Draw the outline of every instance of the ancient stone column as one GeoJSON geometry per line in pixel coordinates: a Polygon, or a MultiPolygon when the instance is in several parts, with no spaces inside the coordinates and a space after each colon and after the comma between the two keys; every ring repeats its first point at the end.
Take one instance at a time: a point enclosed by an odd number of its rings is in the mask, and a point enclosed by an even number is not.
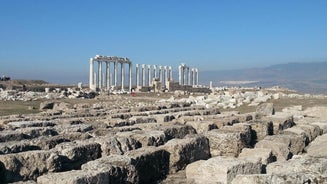
{"type": "Polygon", "coordinates": [[[165,74],[164,81],[164,85],[168,80],[168,70],[167,66],[164,66],[164,76],[165,74]]]}
{"type": "Polygon", "coordinates": [[[151,80],[152,82],[151,77],[151,65],[148,65],[148,86],[151,86],[151,80]]]}
{"type": "Polygon", "coordinates": [[[90,62],[89,60],[90,64],[89,79],[89,86],[90,90],[95,90],[94,87],[94,74],[93,76],[94,70],[94,62],[93,58],[90,58],[90,62]]]}
{"type": "Polygon", "coordinates": [[[121,90],[124,91],[124,64],[125,63],[121,62],[121,90]]]}
{"type": "Polygon", "coordinates": [[[106,64],[106,88],[108,92],[110,89],[110,61],[107,61],[106,64]]]}
{"type": "Polygon", "coordinates": [[[196,70],[196,85],[199,85],[199,72],[197,67],[196,70]]]}
{"type": "Polygon", "coordinates": [[[178,72],[179,81],[179,85],[182,85],[182,66],[180,65],[178,66],[178,70],[179,74],[178,72]]]}
{"type": "Polygon", "coordinates": [[[136,86],[139,87],[139,64],[136,64],[136,86]]]}
{"type": "Polygon", "coordinates": [[[187,84],[190,85],[191,85],[190,81],[191,83],[190,78],[190,68],[188,66],[187,71],[187,76],[188,74],[187,79],[187,84]]]}
{"type": "Polygon", "coordinates": [[[195,83],[195,68],[192,68],[192,84],[194,87],[195,83]]]}
{"type": "Polygon", "coordinates": [[[153,65],[154,78],[157,78],[157,70],[156,72],[157,66],[155,65],[153,65]]]}
{"type": "Polygon", "coordinates": [[[131,92],[132,86],[132,64],[130,61],[129,66],[129,92],[131,92]]]}
{"type": "Polygon", "coordinates": [[[163,84],[162,71],[162,66],[159,66],[159,80],[161,83],[162,84],[163,84]]]}
{"type": "Polygon", "coordinates": [[[145,86],[145,64],[142,64],[142,86],[145,86]]]}
{"type": "Polygon", "coordinates": [[[118,70],[118,62],[116,59],[114,62],[114,85],[116,88],[117,84],[118,70]]]}
{"type": "Polygon", "coordinates": [[[172,66],[169,66],[169,80],[173,80],[172,71],[172,66]]]}
{"type": "Polygon", "coordinates": [[[98,87],[101,91],[102,87],[102,61],[98,61],[98,87]]]}

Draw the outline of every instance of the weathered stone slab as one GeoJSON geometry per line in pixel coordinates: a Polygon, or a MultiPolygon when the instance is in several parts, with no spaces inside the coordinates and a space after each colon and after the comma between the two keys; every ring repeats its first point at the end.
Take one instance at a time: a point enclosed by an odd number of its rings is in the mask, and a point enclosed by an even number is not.
{"type": "Polygon", "coordinates": [[[253,148],[255,149],[244,148],[240,154],[238,158],[243,158],[247,159],[260,160],[263,165],[266,165],[276,161],[276,159],[272,152],[272,150],[267,148],[253,148]]]}
{"type": "Polygon", "coordinates": [[[301,183],[315,183],[319,184],[326,183],[327,181],[327,176],[317,175],[316,175],[312,173],[292,173],[288,174],[263,174],[243,175],[237,175],[232,182],[232,184],[273,184],[290,183],[294,184],[301,183]]]}
{"type": "Polygon", "coordinates": [[[327,158],[317,158],[309,156],[297,156],[287,161],[277,162],[272,163],[267,166],[267,173],[270,174],[284,174],[293,173],[310,172],[317,173],[321,175],[323,174],[327,175],[327,158]]]}
{"type": "Polygon", "coordinates": [[[107,172],[99,171],[95,170],[95,171],[88,170],[88,171],[77,170],[74,170],[70,171],[55,173],[51,173],[44,175],[41,176],[37,178],[37,183],[40,184],[90,184],[100,184],[109,183],[109,177],[107,172]]]}
{"type": "Polygon", "coordinates": [[[254,120],[246,122],[250,124],[253,131],[253,138],[255,142],[257,142],[264,139],[265,137],[269,135],[273,135],[273,125],[272,121],[256,120],[254,120]]]}
{"type": "Polygon", "coordinates": [[[320,157],[327,158],[327,134],[322,134],[324,135],[319,136],[313,141],[312,141],[306,149],[308,155],[312,156],[313,157],[320,157]]]}
{"type": "Polygon", "coordinates": [[[161,147],[163,148],[170,153],[169,165],[171,174],[172,173],[174,173],[185,168],[188,164],[198,160],[201,160],[208,159],[210,156],[209,142],[207,138],[203,136],[197,135],[189,135],[182,139],[173,139],[169,141],[163,146],[161,147]]]}
{"type": "Polygon", "coordinates": [[[290,139],[286,139],[287,143],[282,139],[286,137],[283,137],[279,135],[276,135],[272,136],[268,136],[264,139],[258,142],[255,146],[255,148],[261,148],[272,149],[274,157],[275,155],[278,161],[282,160],[286,160],[290,159],[293,155],[291,152],[289,147],[290,139]]]}
{"type": "Polygon", "coordinates": [[[237,124],[233,126],[225,126],[221,129],[216,129],[209,131],[204,134],[209,140],[210,152],[212,156],[232,156],[237,157],[243,148],[250,147],[250,145],[252,141],[252,130],[250,125],[243,123],[241,124],[237,124]]]}
{"type": "Polygon", "coordinates": [[[166,136],[167,140],[170,140],[174,138],[179,138],[181,139],[185,137],[186,135],[191,134],[196,134],[196,131],[192,126],[186,125],[175,124],[175,125],[166,126],[162,127],[161,131],[162,130],[163,130],[166,136]]]}
{"type": "Polygon", "coordinates": [[[218,129],[217,125],[214,123],[210,121],[189,121],[185,124],[188,125],[189,125],[193,127],[197,132],[198,133],[203,133],[213,129],[218,129]]]}
{"type": "Polygon", "coordinates": [[[14,182],[24,180],[31,180],[31,179],[35,180],[38,176],[51,171],[57,171],[61,170],[61,163],[62,163],[61,159],[57,154],[52,151],[28,151],[26,152],[18,153],[14,154],[0,155],[0,165],[2,164],[4,169],[2,172],[3,175],[2,180],[3,183],[14,182]]]}
{"type": "Polygon", "coordinates": [[[273,123],[274,130],[274,134],[278,134],[284,130],[289,128],[295,125],[294,120],[292,115],[281,113],[276,113],[276,114],[271,116],[263,117],[262,120],[267,121],[272,121],[273,123]]]}
{"type": "Polygon", "coordinates": [[[15,131],[3,130],[5,131],[0,131],[0,142],[17,141],[24,140],[22,139],[27,139],[30,138],[26,135],[20,132],[15,131]]]}
{"type": "Polygon", "coordinates": [[[30,142],[26,140],[27,141],[12,141],[8,142],[0,143],[0,154],[4,154],[17,153],[27,151],[38,150],[42,149],[41,148],[35,145],[30,143],[30,142]]]}
{"type": "Polygon", "coordinates": [[[9,127],[13,129],[19,128],[34,127],[52,127],[56,125],[56,123],[49,121],[16,121],[14,122],[10,122],[6,125],[9,127]]]}
{"type": "Polygon", "coordinates": [[[200,184],[201,183],[211,184],[216,183],[231,183],[234,178],[238,175],[243,174],[260,174],[261,170],[261,162],[255,162],[244,159],[235,158],[231,157],[213,157],[206,161],[201,160],[190,164],[186,167],[186,172],[187,182],[190,183],[200,184]]]}
{"type": "Polygon", "coordinates": [[[267,116],[274,115],[275,113],[274,106],[273,108],[273,103],[263,103],[259,105],[258,105],[256,109],[256,114],[261,117],[262,116],[267,116]]]}
{"type": "Polygon", "coordinates": [[[137,173],[138,179],[138,183],[157,183],[158,180],[161,180],[166,177],[167,174],[169,170],[169,153],[163,149],[162,149],[155,147],[145,147],[139,149],[130,151],[125,153],[125,155],[130,157],[132,158],[132,162],[135,167],[137,173]]]}
{"type": "Polygon", "coordinates": [[[140,142],[135,139],[131,137],[125,136],[102,136],[94,139],[93,140],[101,145],[102,156],[108,156],[114,154],[122,155],[123,154],[128,151],[140,148],[142,145],[140,142]]]}
{"type": "Polygon", "coordinates": [[[152,130],[148,131],[138,130],[133,130],[135,131],[127,132],[119,132],[115,135],[122,137],[129,137],[141,143],[142,147],[147,146],[158,146],[162,145],[166,142],[167,142],[165,134],[163,131],[152,130]]]}
{"type": "Polygon", "coordinates": [[[137,183],[139,182],[139,178],[135,167],[135,162],[130,157],[123,155],[111,155],[109,156],[105,156],[85,164],[81,167],[83,171],[87,172],[91,171],[92,172],[98,172],[102,173],[104,172],[108,174],[108,178],[109,182],[106,183],[137,183]]]}
{"type": "Polygon", "coordinates": [[[28,127],[26,128],[22,128],[15,130],[18,132],[20,132],[25,135],[30,139],[42,136],[53,136],[58,135],[58,132],[53,128],[32,127],[28,127]]]}
{"type": "Polygon", "coordinates": [[[63,164],[63,170],[66,170],[79,169],[81,165],[89,161],[94,160],[100,157],[101,157],[101,145],[97,143],[84,141],[78,141],[74,142],[68,142],[62,143],[56,146],[55,148],[58,152],[59,154],[64,156],[68,158],[67,159],[63,164]]]}

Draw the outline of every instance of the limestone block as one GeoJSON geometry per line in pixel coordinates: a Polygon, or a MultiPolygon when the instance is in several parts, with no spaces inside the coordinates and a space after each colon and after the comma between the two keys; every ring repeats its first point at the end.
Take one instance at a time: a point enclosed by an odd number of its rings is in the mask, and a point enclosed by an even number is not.
{"type": "Polygon", "coordinates": [[[174,173],[185,168],[187,164],[191,163],[198,160],[208,159],[210,157],[209,142],[207,138],[203,136],[197,135],[191,135],[187,136],[183,139],[173,139],[167,142],[167,143],[161,147],[170,153],[169,165],[171,174],[172,173],[174,173]]]}
{"type": "Polygon", "coordinates": [[[256,114],[259,116],[265,116],[274,115],[275,113],[274,106],[273,108],[273,103],[263,103],[259,105],[258,105],[256,109],[256,114]]]}
{"type": "Polygon", "coordinates": [[[249,145],[251,141],[251,133],[246,131],[244,132],[239,131],[227,130],[214,129],[214,130],[209,131],[204,134],[208,139],[209,140],[210,152],[212,156],[233,156],[237,157],[243,148],[249,147],[249,145]]]}
{"type": "Polygon", "coordinates": [[[238,158],[243,158],[247,159],[260,160],[262,164],[266,165],[271,163],[277,160],[273,154],[272,150],[267,148],[256,148],[252,149],[248,148],[244,148],[240,154],[239,154],[238,158]]]}
{"type": "Polygon", "coordinates": [[[57,171],[61,170],[61,166],[62,160],[57,154],[52,151],[41,151],[30,151],[19,153],[14,154],[0,155],[0,168],[3,168],[1,173],[4,177],[0,177],[0,183],[3,182],[3,183],[14,182],[24,180],[28,180],[32,179],[35,180],[38,176],[51,171],[57,171]]]}
{"type": "Polygon", "coordinates": [[[230,116],[228,117],[224,117],[217,119],[212,119],[212,121],[216,124],[218,128],[220,128],[227,125],[232,125],[240,122],[238,117],[230,116]]]}
{"type": "Polygon", "coordinates": [[[92,141],[86,142],[88,141],[78,141],[74,142],[65,142],[60,144],[55,147],[59,154],[66,157],[67,159],[63,165],[63,170],[79,169],[81,165],[89,161],[97,159],[97,158],[101,157],[101,145],[92,141]]]}
{"type": "Polygon", "coordinates": [[[60,111],[65,111],[73,108],[73,105],[69,103],[63,102],[58,102],[60,103],[55,103],[53,106],[53,110],[60,111]]]}
{"type": "Polygon", "coordinates": [[[203,133],[213,129],[218,129],[217,125],[211,121],[189,121],[185,124],[188,125],[189,125],[193,127],[197,132],[198,133],[203,133]]]}
{"type": "Polygon", "coordinates": [[[54,103],[53,101],[45,101],[40,103],[40,109],[39,107],[40,110],[53,109],[54,103]]]}
{"type": "Polygon", "coordinates": [[[261,162],[254,162],[249,160],[230,157],[224,157],[218,156],[220,157],[213,157],[206,161],[201,160],[190,164],[186,168],[186,172],[187,182],[190,183],[200,184],[201,183],[211,184],[216,183],[222,183],[224,184],[231,183],[234,178],[238,175],[243,174],[260,174],[261,170],[261,162]]]}
{"type": "Polygon", "coordinates": [[[281,113],[276,113],[275,115],[271,116],[263,117],[262,120],[267,121],[271,121],[273,122],[274,130],[274,134],[278,134],[284,130],[289,128],[295,125],[293,118],[293,116],[287,114],[281,113]]]}
{"type": "Polygon", "coordinates": [[[9,127],[13,129],[19,128],[34,127],[48,127],[48,126],[52,127],[56,125],[56,123],[49,121],[16,121],[14,122],[10,122],[6,125],[9,127]]]}
{"type": "Polygon", "coordinates": [[[267,169],[267,174],[286,174],[293,173],[310,172],[317,173],[321,175],[326,175],[327,173],[327,158],[317,158],[305,155],[303,156],[297,156],[287,161],[275,162],[268,165],[266,169],[267,169]]]}
{"type": "Polygon", "coordinates": [[[134,164],[136,164],[133,159],[129,157],[124,155],[111,155],[109,156],[105,156],[100,158],[93,161],[88,162],[81,167],[83,171],[87,173],[87,172],[91,171],[99,173],[103,173],[104,172],[108,174],[108,178],[109,182],[106,183],[137,183],[139,182],[139,178],[134,164]]]}
{"type": "Polygon", "coordinates": [[[93,129],[92,125],[86,124],[71,124],[73,125],[66,124],[62,124],[64,125],[60,125],[55,127],[57,131],[63,133],[80,132],[87,132],[93,130],[93,129]]]}
{"type": "Polygon", "coordinates": [[[163,131],[149,130],[150,131],[137,130],[133,130],[135,131],[127,132],[119,132],[115,135],[122,137],[129,137],[141,143],[142,147],[147,146],[158,146],[163,145],[166,141],[167,143],[166,137],[163,131]]]}
{"type": "Polygon", "coordinates": [[[267,137],[269,137],[268,135],[265,139],[262,140],[258,142],[255,146],[255,148],[263,148],[272,149],[274,157],[275,155],[277,160],[278,161],[283,160],[287,160],[291,158],[292,156],[292,154],[289,149],[288,145],[282,142],[275,142],[273,138],[269,138],[269,139],[267,137]]]}
{"type": "Polygon", "coordinates": [[[318,121],[320,122],[315,122],[310,124],[317,126],[322,130],[322,134],[326,134],[327,132],[327,122],[323,121],[318,121]]]}
{"type": "Polygon", "coordinates": [[[2,130],[4,131],[0,131],[0,142],[17,141],[24,140],[22,139],[26,139],[29,137],[21,132],[6,130],[2,130]]]}
{"type": "Polygon", "coordinates": [[[313,157],[322,157],[327,158],[327,134],[322,134],[324,135],[319,136],[313,141],[309,144],[310,145],[306,148],[307,154],[313,157]]]}
{"type": "Polygon", "coordinates": [[[0,154],[4,154],[17,153],[27,151],[36,150],[40,150],[41,148],[37,146],[32,144],[28,141],[27,140],[25,141],[12,141],[8,142],[0,143],[0,154]]]}
{"type": "Polygon", "coordinates": [[[94,142],[96,142],[100,144],[101,146],[102,156],[108,156],[112,154],[116,154],[121,155],[128,151],[136,149],[141,147],[142,145],[140,142],[133,138],[126,136],[102,136],[94,139],[94,142]]]}
{"type": "Polygon", "coordinates": [[[155,147],[145,147],[139,149],[130,151],[125,153],[126,156],[128,156],[132,158],[132,162],[134,166],[137,173],[138,179],[138,183],[155,183],[159,180],[161,180],[166,177],[167,174],[169,170],[169,153],[163,149],[162,149],[155,147]]]}
{"type": "Polygon", "coordinates": [[[246,122],[249,123],[251,126],[253,130],[253,138],[255,142],[257,142],[263,139],[267,136],[269,135],[273,135],[273,125],[272,121],[258,120],[255,120],[251,121],[246,122]]]}
{"type": "Polygon", "coordinates": [[[109,183],[109,177],[107,172],[101,171],[92,171],[88,170],[88,171],[77,170],[73,170],[71,171],[55,173],[51,173],[37,177],[37,183],[40,184],[88,184],[92,183],[93,184],[98,184],[109,183]]]}
{"type": "Polygon", "coordinates": [[[272,184],[291,183],[320,183],[326,183],[327,181],[327,176],[321,175],[317,175],[313,173],[291,173],[289,174],[263,174],[243,175],[237,175],[232,182],[232,184],[272,184]]]}
{"type": "Polygon", "coordinates": [[[21,133],[27,136],[25,137],[29,139],[30,139],[42,136],[53,136],[58,135],[58,133],[54,128],[50,128],[44,127],[46,128],[40,127],[29,127],[25,128],[21,128],[16,130],[16,131],[21,133]]]}
{"type": "Polygon", "coordinates": [[[297,125],[297,126],[302,129],[306,132],[308,132],[309,136],[309,140],[310,142],[314,140],[315,138],[323,133],[319,126],[311,124],[301,124],[297,125]]]}
{"type": "Polygon", "coordinates": [[[164,126],[162,129],[164,132],[166,136],[167,140],[170,140],[174,138],[184,138],[186,135],[191,134],[196,134],[196,130],[191,126],[187,125],[183,125],[177,124],[176,125],[164,126]]]}

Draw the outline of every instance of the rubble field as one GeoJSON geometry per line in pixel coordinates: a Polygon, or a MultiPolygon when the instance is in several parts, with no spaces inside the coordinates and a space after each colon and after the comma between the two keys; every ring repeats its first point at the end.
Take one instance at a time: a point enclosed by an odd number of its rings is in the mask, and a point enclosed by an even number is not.
{"type": "Polygon", "coordinates": [[[267,184],[288,183],[327,183],[327,109],[327,96],[319,95],[300,94],[278,90],[256,89],[218,89],[209,94],[185,94],[181,92],[153,94],[147,93],[138,93],[133,97],[129,95],[100,95],[92,99],[60,97],[54,98],[55,94],[33,94],[29,100],[17,99],[27,95],[22,92],[14,97],[17,92],[9,92],[1,91],[3,101],[38,102],[31,105],[36,111],[30,114],[20,113],[0,116],[0,183],[43,183],[50,184],[65,183],[69,184],[98,183],[159,183],[163,184],[174,183],[225,183],[242,184],[263,183],[267,184]]]}

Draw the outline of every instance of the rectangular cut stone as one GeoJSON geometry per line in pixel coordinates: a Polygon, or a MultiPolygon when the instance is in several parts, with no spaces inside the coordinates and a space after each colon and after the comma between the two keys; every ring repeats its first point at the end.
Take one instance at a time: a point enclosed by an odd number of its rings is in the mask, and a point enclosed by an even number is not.
{"type": "Polygon", "coordinates": [[[155,147],[145,147],[139,149],[130,151],[125,153],[126,156],[128,156],[132,158],[132,163],[134,166],[137,173],[139,183],[155,183],[164,178],[165,178],[169,170],[169,153],[163,149],[155,147]]]}
{"type": "Polygon", "coordinates": [[[57,171],[61,170],[62,161],[58,155],[52,151],[28,151],[26,152],[18,153],[14,154],[0,155],[0,170],[2,175],[0,178],[1,183],[6,183],[19,181],[24,180],[31,180],[31,179],[35,180],[38,176],[51,171],[57,171]],[[2,167],[3,171],[1,171],[2,167]]]}
{"type": "Polygon", "coordinates": [[[189,121],[185,124],[192,126],[197,132],[198,133],[203,133],[213,129],[218,129],[217,125],[210,121],[189,121]]]}
{"type": "Polygon", "coordinates": [[[101,145],[97,143],[84,141],[75,141],[77,142],[72,142],[62,143],[56,146],[55,148],[59,153],[61,155],[66,157],[67,158],[66,162],[63,163],[63,169],[65,170],[78,169],[82,166],[81,165],[89,161],[94,160],[100,157],[101,157],[101,145]]]}
{"type": "Polygon", "coordinates": [[[212,156],[232,156],[237,157],[243,148],[250,147],[251,145],[252,140],[251,129],[249,125],[244,125],[244,126],[240,124],[240,125],[233,127],[235,126],[226,126],[226,128],[222,129],[216,129],[209,131],[204,134],[208,139],[209,140],[210,152],[212,156]]]}
{"type": "Polygon", "coordinates": [[[169,165],[171,174],[172,173],[174,173],[185,168],[188,164],[198,160],[208,159],[210,156],[209,142],[207,138],[203,136],[196,135],[190,136],[192,135],[188,136],[187,136],[183,139],[173,139],[169,141],[163,146],[162,147],[170,153],[169,165]]]}
{"type": "Polygon", "coordinates": [[[37,183],[40,184],[88,184],[92,183],[93,184],[98,184],[109,183],[109,178],[108,173],[101,171],[91,171],[73,170],[71,171],[55,173],[51,173],[44,175],[41,176],[37,178],[37,183]]]}
{"type": "Polygon", "coordinates": [[[218,157],[213,157],[206,161],[201,160],[190,164],[186,167],[186,172],[187,182],[190,183],[200,184],[204,183],[209,184],[220,183],[224,184],[231,183],[236,176],[240,174],[261,174],[261,162],[255,162],[244,159],[229,157],[220,156],[218,157]]]}

